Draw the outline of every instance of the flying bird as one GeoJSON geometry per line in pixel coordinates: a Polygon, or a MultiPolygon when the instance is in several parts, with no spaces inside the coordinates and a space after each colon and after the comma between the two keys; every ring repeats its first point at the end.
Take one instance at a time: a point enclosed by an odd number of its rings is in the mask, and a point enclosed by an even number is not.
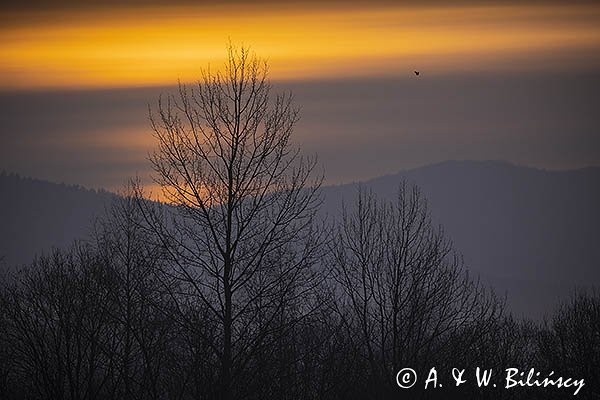
{"type": "Polygon", "coordinates": [[[419,76],[420,72],[418,71],[414,71],[415,75],[418,76],[419,76]]]}

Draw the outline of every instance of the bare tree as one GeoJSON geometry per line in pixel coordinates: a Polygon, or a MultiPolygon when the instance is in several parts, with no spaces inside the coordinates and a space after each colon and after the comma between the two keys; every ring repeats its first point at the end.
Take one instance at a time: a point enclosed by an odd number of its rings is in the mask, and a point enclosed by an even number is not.
{"type": "Polygon", "coordinates": [[[180,84],[178,94],[159,101],[157,112],[151,112],[151,121],[158,148],[150,156],[156,182],[161,186],[164,198],[171,206],[164,210],[168,216],[145,209],[146,219],[171,257],[172,266],[164,273],[185,285],[185,290],[173,296],[179,300],[194,298],[210,311],[210,320],[220,328],[217,337],[205,338],[219,361],[221,398],[228,399],[242,394],[234,391],[234,384],[262,352],[284,335],[301,319],[312,313],[315,305],[311,300],[311,289],[317,282],[314,265],[318,260],[321,231],[314,228],[313,218],[320,201],[317,193],[322,179],[313,175],[316,160],[301,157],[289,140],[298,117],[298,110],[293,106],[291,95],[271,95],[267,64],[251,55],[247,49],[235,49],[230,45],[225,69],[221,72],[203,71],[201,81],[192,88],[180,84]]]}
{"type": "Polygon", "coordinates": [[[483,334],[495,319],[498,303],[467,275],[458,256],[441,230],[432,225],[426,203],[416,187],[410,188],[403,182],[399,189],[397,201],[393,203],[379,202],[371,195],[361,190],[354,208],[349,211],[344,209],[332,250],[334,274],[339,290],[339,311],[350,334],[368,366],[372,389],[386,392],[395,386],[394,371],[401,366],[426,367],[434,360],[441,362],[446,345],[455,334],[468,332],[467,328],[477,326],[475,336],[483,334]]]}
{"type": "Polygon", "coordinates": [[[114,333],[110,318],[110,294],[113,289],[112,277],[95,253],[87,247],[79,246],[67,253],[57,251],[47,257],[40,257],[28,268],[23,270],[16,281],[9,286],[2,297],[7,324],[6,339],[13,348],[13,371],[18,389],[27,397],[54,399],[92,399],[105,397],[114,368],[108,357],[112,352],[114,333]]]}
{"type": "MultiPolygon", "coordinates": [[[[600,394],[600,377],[598,373],[600,369],[600,293],[596,290],[582,291],[573,293],[570,300],[562,303],[550,320],[546,322],[544,327],[539,334],[539,363],[549,370],[555,370],[564,376],[570,376],[585,379],[585,390],[591,398],[597,398],[600,394]]],[[[559,398],[560,394],[555,397],[559,398]]]]}
{"type": "Polygon", "coordinates": [[[125,196],[115,200],[109,213],[98,222],[94,236],[84,244],[79,243],[69,251],[56,251],[50,256],[38,258],[1,285],[0,298],[0,358],[3,362],[0,371],[0,393],[9,398],[87,399],[183,399],[189,392],[190,363],[186,343],[186,332],[173,322],[172,314],[173,304],[165,287],[169,283],[159,279],[157,264],[162,261],[162,249],[146,236],[136,198],[125,196]]]}
{"type": "Polygon", "coordinates": [[[114,330],[112,352],[109,356],[115,372],[112,382],[112,397],[119,398],[154,399],[164,398],[169,388],[169,380],[176,375],[181,376],[184,369],[180,368],[177,374],[169,374],[168,368],[176,362],[179,351],[177,340],[173,339],[180,334],[171,317],[172,304],[165,287],[171,283],[162,280],[157,271],[161,271],[160,264],[163,260],[163,250],[148,234],[138,206],[138,199],[132,186],[115,198],[104,216],[97,221],[91,243],[107,270],[112,274],[115,285],[110,293],[111,311],[111,321],[114,330]]]}

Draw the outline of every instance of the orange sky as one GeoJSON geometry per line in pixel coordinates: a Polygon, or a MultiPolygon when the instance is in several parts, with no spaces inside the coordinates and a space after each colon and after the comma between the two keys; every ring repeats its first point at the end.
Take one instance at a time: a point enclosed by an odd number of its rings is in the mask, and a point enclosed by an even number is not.
{"type": "Polygon", "coordinates": [[[261,56],[269,58],[273,79],[295,79],[407,74],[415,68],[432,75],[478,70],[483,71],[536,69],[597,68],[600,44],[600,5],[505,5],[465,5],[452,7],[428,6],[413,7],[385,5],[347,8],[297,6],[285,8],[264,5],[255,7],[157,6],[140,8],[86,9],[34,12],[12,11],[1,15],[0,40],[0,88],[101,87],[161,85],[196,79],[200,68],[209,64],[221,66],[227,41],[249,45],[261,56]]]}
{"type": "Polygon", "coordinates": [[[307,154],[319,154],[329,183],[348,182],[451,159],[498,159],[544,168],[573,168],[600,164],[597,111],[600,76],[600,3],[574,2],[462,0],[451,7],[444,0],[424,0],[413,6],[395,5],[403,0],[293,0],[289,2],[266,0],[250,5],[244,0],[225,6],[208,5],[209,0],[171,0],[169,7],[164,0],[105,0],[113,5],[98,8],[93,0],[31,0],[28,5],[0,4],[0,105],[3,110],[0,132],[0,168],[44,179],[117,189],[133,175],[149,176],[148,150],[154,145],[147,118],[148,104],[154,105],[160,92],[169,92],[178,80],[195,81],[209,62],[214,71],[222,66],[228,43],[250,46],[259,57],[267,58],[278,90],[291,90],[303,112],[294,139],[307,154]]]}

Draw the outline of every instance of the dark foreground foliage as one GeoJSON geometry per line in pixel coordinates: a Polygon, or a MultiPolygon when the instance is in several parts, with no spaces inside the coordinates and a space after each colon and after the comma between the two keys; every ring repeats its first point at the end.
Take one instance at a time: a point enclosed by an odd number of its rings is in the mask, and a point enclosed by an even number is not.
{"type": "MultiPolygon", "coordinates": [[[[297,286],[289,291],[286,278],[276,274],[279,290],[271,289],[268,296],[288,296],[286,301],[263,298],[261,305],[251,298],[252,315],[232,333],[235,355],[231,386],[234,398],[257,399],[508,398],[564,398],[572,396],[573,389],[541,388],[478,388],[473,379],[453,390],[452,368],[459,368],[472,377],[477,367],[503,373],[505,368],[534,369],[546,374],[554,370],[557,376],[585,378],[585,385],[576,398],[592,398],[598,392],[600,363],[600,295],[579,293],[544,324],[513,319],[494,295],[470,278],[440,230],[430,225],[424,200],[416,189],[401,186],[397,203],[382,203],[361,192],[355,205],[346,210],[324,243],[315,269],[321,272],[319,284],[296,280],[297,286]],[[396,373],[406,366],[419,372],[418,385],[403,391],[396,385],[396,373]],[[425,378],[433,366],[445,388],[423,390],[425,378]]],[[[57,251],[36,261],[16,274],[4,279],[0,306],[0,398],[13,399],[220,399],[223,323],[189,285],[193,283],[174,274],[167,248],[147,228],[138,198],[130,196],[118,201],[90,239],[66,252],[57,251]]],[[[283,248],[267,266],[273,268],[291,258],[283,248]]]]}

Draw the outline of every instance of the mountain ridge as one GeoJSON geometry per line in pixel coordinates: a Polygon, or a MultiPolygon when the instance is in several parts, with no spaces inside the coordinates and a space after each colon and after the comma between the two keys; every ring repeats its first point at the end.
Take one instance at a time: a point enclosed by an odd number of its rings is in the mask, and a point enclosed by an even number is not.
{"type": "MultiPolygon", "coordinates": [[[[359,185],[372,191],[378,198],[393,200],[401,180],[418,185],[426,198],[434,223],[441,225],[458,252],[462,254],[467,268],[502,294],[507,292],[509,304],[519,315],[540,315],[553,310],[557,297],[566,296],[576,287],[600,284],[600,247],[597,243],[600,218],[600,168],[595,166],[568,170],[551,170],[520,166],[503,161],[451,160],[373,178],[365,181],[323,187],[323,213],[334,216],[339,215],[342,203],[351,204],[359,185]],[[537,301],[531,301],[531,290],[539,294],[537,301]]],[[[68,246],[75,239],[85,237],[90,231],[94,219],[102,214],[110,201],[118,195],[102,190],[88,189],[75,185],[63,185],[1,173],[0,178],[0,230],[0,255],[4,254],[6,265],[19,265],[29,262],[34,254],[68,246]]]]}
{"type": "Polygon", "coordinates": [[[525,167],[499,161],[449,161],[379,177],[363,182],[324,188],[326,213],[333,215],[339,213],[342,202],[347,205],[356,193],[358,185],[371,191],[379,198],[393,201],[401,181],[417,184],[427,200],[434,223],[440,224],[458,252],[464,256],[466,266],[501,293],[507,292],[509,305],[525,315],[539,315],[551,311],[556,304],[553,295],[566,296],[576,287],[583,287],[600,284],[600,249],[597,242],[600,219],[600,168],[596,167],[554,171],[525,167]],[[541,293],[537,300],[531,301],[531,290],[541,293]]]}

